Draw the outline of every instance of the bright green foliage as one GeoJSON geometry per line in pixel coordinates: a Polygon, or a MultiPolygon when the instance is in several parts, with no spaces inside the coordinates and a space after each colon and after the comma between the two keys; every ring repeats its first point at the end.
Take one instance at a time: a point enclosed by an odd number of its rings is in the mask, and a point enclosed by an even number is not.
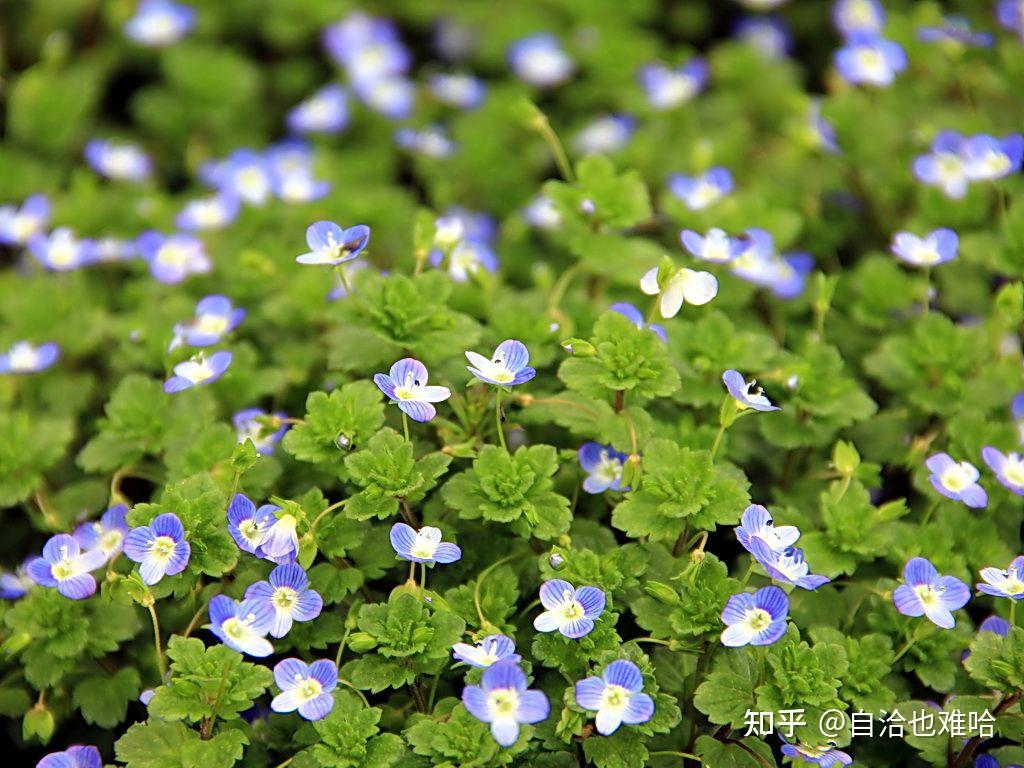
{"type": "Polygon", "coordinates": [[[115,745],[117,759],[130,768],[231,768],[242,757],[244,746],[249,743],[246,735],[240,730],[226,730],[206,740],[201,739],[199,733],[180,722],[168,722],[160,720],[151,720],[131,726],[115,745]]]}
{"type": "Polygon", "coordinates": [[[283,441],[284,448],[298,460],[325,464],[332,468],[337,466],[348,451],[361,446],[374,435],[383,423],[384,411],[379,391],[370,381],[355,381],[347,384],[331,392],[313,392],[306,398],[306,414],[302,423],[289,430],[283,441]]]}
{"type": "Polygon", "coordinates": [[[433,718],[417,714],[403,735],[416,755],[428,758],[430,765],[439,766],[459,765],[480,768],[495,765],[507,765],[518,755],[526,750],[532,729],[528,726],[524,728],[517,743],[508,749],[500,749],[491,736],[489,727],[472,716],[456,699],[450,698],[438,702],[433,718]]]}
{"type": "Polygon", "coordinates": [[[308,755],[320,768],[388,768],[406,757],[406,748],[400,736],[389,733],[380,733],[379,723],[381,716],[380,708],[366,708],[352,692],[343,692],[336,695],[334,709],[327,717],[306,727],[313,729],[320,740],[301,755],[308,755]]]}

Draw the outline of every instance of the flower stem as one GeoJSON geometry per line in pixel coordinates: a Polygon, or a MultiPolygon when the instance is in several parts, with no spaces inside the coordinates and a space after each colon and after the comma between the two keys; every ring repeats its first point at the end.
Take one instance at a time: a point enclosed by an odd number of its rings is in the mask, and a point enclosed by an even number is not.
{"type": "Polygon", "coordinates": [[[320,513],[317,516],[311,523],[311,528],[315,530],[319,522],[329,513],[345,505],[350,499],[344,499],[329,506],[320,513]]]}
{"type": "Polygon", "coordinates": [[[507,452],[507,447],[503,430],[501,399],[501,391],[498,387],[495,391],[495,421],[498,439],[501,447],[507,452]]]}
{"type": "Polygon", "coordinates": [[[338,264],[336,267],[336,271],[339,277],[342,286],[345,291],[347,297],[352,294],[350,283],[349,283],[345,268],[343,264],[338,264]]]}
{"type": "Polygon", "coordinates": [[[566,181],[571,183],[575,182],[575,176],[567,155],[557,135],[551,126],[546,116],[538,112],[531,125],[544,139],[551,151],[561,174],[566,181]]]}
{"type": "Polygon", "coordinates": [[[154,604],[150,603],[147,607],[150,615],[153,628],[154,642],[161,681],[161,685],[166,682],[167,672],[167,667],[162,645],[160,631],[158,616],[154,604]]]}
{"type": "Polygon", "coordinates": [[[705,765],[699,756],[686,752],[662,750],[664,751],[656,751],[648,753],[650,757],[665,756],[679,757],[685,759],[693,760],[703,765],[705,765]]]}
{"type": "Polygon", "coordinates": [[[403,410],[402,414],[402,418],[404,437],[406,442],[411,444],[408,419],[407,415],[403,410]]]}
{"type": "Polygon", "coordinates": [[[420,563],[421,577],[420,583],[420,587],[421,591],[425,593],[426,589],[426,581],[427,571],[425,563],[420,563]]]}
{"type": "Polygon", "coordinates": [[[711,448],[711,460],[714,461],[718,450],[727,428],[727,424],[722,423],[719,428],[711,448]]]}
{"type": "Polygon", "coordinates": [[[1009,609],[1009,623],[1012,629],[1016,625],[1015,620],[1015,616],[1017,600],[1011,598],[1009,609]]]}
{"type": "Polygon", "coordinates": [[[478,577],[474,586],[473,595],[474,605],[482,628],[487,622],[482,610],[480,594],[482,585],[487,576],[498,567],[504,564],[515,560],[529,553],[517,553],[506,557],[494,562],[482,571],[478,577]]]}

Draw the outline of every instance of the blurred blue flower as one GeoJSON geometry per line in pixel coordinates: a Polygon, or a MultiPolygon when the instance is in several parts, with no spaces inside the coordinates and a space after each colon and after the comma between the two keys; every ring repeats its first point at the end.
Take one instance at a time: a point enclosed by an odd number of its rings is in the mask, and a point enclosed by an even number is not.
{"type": "Polygon", "coordinates": [[[444,128],[438,125],[430,125],[420,129],[404,128],[395,132],[395,143],[401,148],[414,154],[437,159],[444,159],[454,154],[457,148],[457,144],[449,138],[444,128]]]}
{"type": "MultiPolygon", "coordinates": [[[[220,342],[226,334],[237,328],[246,315],[246,310],[234,307],[230,299],[221,295],[212,295],[203,298],[196,305],[194,318],[187,323],[175,325],[175,338],[191,346],[200,347],[211,346],[220,342]]],[[[172,342],[172,348],[178,346],[172,342]]]]}
{"type": "Polygon", "coordinates": [[[678,67],[671,67],[658,63],[649,64],[642,67],[637,75],[648,102],[654,109],[665,110],[677,107],[692,100],[704,89],[708,81],[709,69],[707,62],[701,57],[695,57],[686,64],[678,67]]]}
{"type": "Polygon", "coordinates": [[[917,156],[913,163],[913,172],[916,178],[926,184],[939,187],[948,198],[960,199],[966,194],[969,178],[967,172],[967,164],[965,156],[966,140],[961,134],[948,130],[938,132],[932,143],[929,154],[917,156]]]}
{"type": "Polygon", "coordinates": [[[435,73],[428,79],[428,88],[433,96],[443,104],[460,109],[472,109],[480,105],[486,97],[486,86],[482,80],[472,75],[465,73],[435,73]]]}
{"type": "Polygon", "coordinates": [[[918,29],[918,38],[923,41],[961,46],[992,47],[995,43],[995,38],[992,34],[984,32],[975,32],[971,29],[969,20],[961,16],[944,17],[941,26],[923,26],[918,29]]]}
{"type": "Polygon", "coordinates": [[[219,351],[207,357],[201,352],[193,357],[174,366],[173,375],[166,380],[164,387],[165,393],[176,393],[197,386],[210,384],[221,378],[229,367],[232,361],[232,353],[227,351],[219,351]]]}
{"type": "Polygon", "coordinates": [[[924,237],[920,237],[908,232],[899,232],[894,236],[891,248],[892,252],[901,260],[913,266],[924,267],[932,267],[956,259],[959,242],[959,238],[955,231],[947,228],[941,228],[932,231],[924,237]]]}
{"type": "Polygon", "coordinates": [[[96,245],[94,240],[86,238],[78,239],[69,227],[59,227],[48,235],[41,232],[31,235],[27,241],[29,251],[33,257],[49,270],[64,272],[94,263],[96,259],[96,245]]]}
{"type": "Polygon", "coordinates": [[[45,756],[36,764],[36,768],[102,768],[103,763],[98,748],[90,745],[72,745],[65,751],[51,753],[45,756]]]}
{"type": "Polygon", "coordinates": [[[1024,134],[1011,134],[1001,138],[980,134],[968,138],[963,147],[966,176],[972,181],[993,181],[1017,172],[1020,168],[1024,150],[1024,134]]]}
{"type": "Polygon", "coordinates": [[[168,235],[149,229],[137,238],[137,245],[140,256],[149,263],[150,272],[159,282],[167,284],[178,284],[193,274],[207,274],[213,266],[206,254],[203,242],[191,234],[179,233],[168,235]]]}
{"type": "Polygon", "coordinates": [[[1024,457],[1017,453],[1013,452],[1006,454],[990,446],[985,446],[982,450],[982,456],[987,465],[994,471],[1000,483],[1016,494],[1024,496],[1024,457]]]}
{"type": "Polygon", "coordinates": [[[81,523],[76,529],[73,535],[83,549],[87,550],[98,548],[108,560],[114,557],[122,551],[125,538],[129,530],[126,520],[127,508],[124,504],[117,504],[106,510],[99,520],[81,523]]]}
{"type": "Polygon", "coordinates": [[[847,766],[853,764],[853,758],[847,753],[836,748],[833,742],[815,746],[802,743],[797,744],[783,743],[781,750],[784,755],[791,758],[799,758],[803,762],[817,765],[823,768],[835,768],[839,766],[847,766]]]}
{"type": "Polygon", "coordinates": [[[745,242],[731,238],[721,229],[716,227],[708,230],[705,237],[696,232],[688,229],[681,230],[680,240],[684,248],[697,258],[714,263],[722,263],[730,261],[743,253],[747,247],[745,242]]]}
{"type": "Polygon", "coordinates": [[[647,328],[656,334],[663,342],[667,342],[667,334],[665,329],[662,325],[653,323],[648,324],[639,309],[633,305],[625,302],[618,302],[611,305],[608,309],[624,316],[628,319],[638,328],[647,328]]]}
{"type": "Polygon", "coordinates": [[[674,174],[669,177],[668,186],[670,192],[691,210],[703,210],[717,202],[731,193],[734,187],[732,175],[726,168],[716,167],[696,176],[687,176],[680,174],[674,174]]]}
{"type": "Polygon", "coordinates": [[[292,109],[287,116],[287,125],[290,131],[301,134],[339,134],[347,125],[349,120],[348,103],[348,95],[345,87],[339,84],[332,84],[321,89],[292,109]]]}
{"type": "Polygon", "coordinates": [[[833,23],[838,32],[845,37],[860,34],[882,34],[886,24],[886,11],[880,0],[834,0],[832,7],[832,17],[833,23]]]}
{"type": "Polygon", "coordinates": [[[169,0],[141,0],[135,14],[124,25],[124,34],[132,41],[144,46],[159,47],[170,45],[186,37],[195,26],[197,13],[191,6],[169,0]]]}
{"type": "Polygon", "coordinates": [[[151,158],[136,144],[97,139],[89,141],[85,146],[84,156],[89,165],[98,173],[112,180],[139,182],[148,180],[152,176],[153,166],[151,158]]]}
{"type": "Polygon", "coordinates": [[[26,245],[32,236],[43,233],[50,219],[51,207],[48,197],[41,194],[34,194],[25,199],[21,206],[11,205],[0,206],[0,245],[17,246],[26,245]]]}
{"type": "Polygon", "coordinates": [[[837,68],[844,79],[855,85],[867,85],[877,87],[887,87],[895,81],[895,76],[907,67],[907,58],[903,48],[897,43],[870,33],[854,33],[849,36],[845,45],[837,51],[835,59],[837,68]]]}
{"type": "Polygon", "coordinates": [[[520,39],[510,46],[507,54],[509,65],[516,77],[528,84],[543,88],[557,86],[567,81],[572,75],[575,69],[575,62],[563,48],[557,37],[551,34],[539,33],[520,39]]]}
{"type": "Polygon", "coordinates": [[[21,374],[36,373],[51,367],[59,357],[59,348],[56,343],[50,342],[35,346],[27,341],[18,341],[13,344],[6,353],[0,354],[0,373],[21,374]]]}
{"type": "Polygon", "coordinates": [[[784,59],[790,52],[793,42],[789,28],[780,17],[745,17],[736,27],[734,33],[738,39],[753,47],[769,60],[777,60],[784,59]]]}
{"type": "Polygon", "coordinates": [[[1024,39],[1024,3],[1020,0],[999,0],[996,9],[996,14],[999,24],[1024,39]]]}
{"type": "Polygon", "coordinates": [[[577,133],[573,139],[573,147],[581,154],[609,154],[619,151],[627,145],[635,130],[636,122],[631,116],[622,114],[608,114],[596,118],[590,122],[577,133]]]}
{"type": "Polygon", "coordinates": [[[222,229],[236,219],[240,209],[240,203],[237,197],[228,192],[221,192],[209,196],[188,201],[176,217],[175,225],[182,230],[191,231],[222,229]]]}

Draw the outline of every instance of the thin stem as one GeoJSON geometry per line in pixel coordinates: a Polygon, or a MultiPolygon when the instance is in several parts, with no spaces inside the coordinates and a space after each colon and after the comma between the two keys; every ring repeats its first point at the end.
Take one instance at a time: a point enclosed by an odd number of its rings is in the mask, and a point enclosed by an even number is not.
{"type": "Polygon", "coordinates": [[[276,768],[285,768],[294,760],[294,756],[287,759],[277,765],[276,768]]]}
{"type": "Polygon", "coordinates": [[[671,642],[664,640],[652,637],[643,637],[641,638],[632,639],[632,642],[638,643],[647,643],[661,645],[668,647],[671,647],[671,642]]]}
{"type": "Polygon", "coordinates": [[[336,271],[339,277],[343,289],[344,289],[346,296],[350,296],[352,292],[345,268],[343,264],[338,264],[336,267],[336,271]]]}
{"type": "Polygon", "coordinates": [[[335,666],[340,668],[341,657],[342,657],[348,639],[352,631],[352,628],[347,628],[339,644],[335,659],[335,666]]]}
{"type": "Polygon", "coordinates": [[[147,607],[150,615],[153,628],[154,642],[156,652],[159,671],[162,685],[166,682],[167,672],[167,667],[162,645],[158,616],[154,604],[150,603],[147,607]]]}
{"type": "Polygon", "coordinates": [[[668,756],[679,757],[685,759],[693,760],[703,765],[705,765],[699,756],[687,752],[663,750],[664,751],[654,751],[649,753],[649,757],[668,756]]]}
{"type": "Polygon", "coordinates": [[[1017,600],[1011,598],[1009,609],[1009,623],[1011,627],[1016,626],[1015,617],[1016,608],[1017,600]]]}
{"type": "Polygon", "coordinates": [[[920,525],[925,526],[930,520],[939,506],[940,502],[939,500],[935,500],[926,511],[922,517],[920,525]]]}
{"type": "Polygon", "coordinates": [[[354,691],[360,698],[366,707],[370,708],[370,704],[364,693],[349,680],[339,677],[338,679],[338,683],[347,687],[354,691]]]}
{"type": "Polygon", "coordinates": [[[745,587],[749,581],[750,577],[753,575],[756,565],[756,561],[752,560],[749,565],[747,570],[741,582],[741,586],[745,587]]]}
{"type": "Polygon", "coordinates": [[[410,566],[409,573],[407,581],[412,584],[415,584],[415,580],[416,568],[417,563],[414,561],[410,561],[410,566]]]}
{"type": "Polygon", "coordinates": [[[656,295],[653,299],[646,318],[646,324],[649,325],[657,318],[660,306],[660,295],[656,295]]]}
{"type": "Polygon", "coordinates": [[[348,503],[349,499],[345,499],[332,504],[326,508],[314,518],[311,524],[311,528],[315,530],[318,524],[327,514],[340,508],[348,503]]]}
{"type": "Polygon", "coordinates": [[[446,659],[446,660],[432,682],[431,688],[427,704],[427,711],[431,712],[433,711],[437,687],[442,674],[449,664],[450,659],[446,659]]]}
{"type": "Polygon", "coordinates": [[[425,593],[426,589],[426,581],[427,571],[425,563],[420,563],[421,577],[420,583],[420,587],[421,591],[425,593]]]}
{"type": "Polygon", "coordinates": [[[507,452],[507,447],[503,430],[503,425],[501,401],[501,388],[495,388],[495,420],[498,440],[501,447],[507,452]]]}
{"type": "Polygon", "coordinates": [[[561,174],[565,180],[571,183],[575,181],[575,176],[567,155],[557,135],[552,128],[546,116],[539,112],[532,122],[534,128],[544,139],[551,151],[561,174]]]}
{"type": "Polygon", "coordinates": [[[925,267],[924,271],[925,291],[923,310],[923,316],[927,317],[930,313],[931,293],[932,295],[931,271],[931,267],[925,267]]]}
{"type": "Polygon", "coordinates": [[[482,611],[480,593],[482,585],[487,576],[498,567],[504,564],[515,560],[524,556],[527,553],[519,553],[507,556],[495,562],[483,570],[478,577],[474,586],[473,597],[474,604],[480,623],[481,628],[488,623],[482,611]]]}
{"type": "Polygon", "coordinates": [[[718,450],[727,428],[727,424],[722,423],[719,428],[712,446],[711,449],[711,460],[714,461],[718,450]]]}
{"type": "Polygon", "coordinates": [[[403,429],[405,441],[411,444],[408,419],[407,415],[403,410],[402,415],[403,429]]]}

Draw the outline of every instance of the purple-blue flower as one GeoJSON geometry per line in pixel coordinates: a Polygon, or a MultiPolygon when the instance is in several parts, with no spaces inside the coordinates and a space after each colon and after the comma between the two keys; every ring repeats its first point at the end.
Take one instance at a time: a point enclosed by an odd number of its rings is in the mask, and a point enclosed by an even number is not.
{"type": "Polygon", "coordinates": [[[17,600],[24,596],[35,583],[31,576],[27,572],[28,559],[22,565],[17,567],[13,573],[4,572],[0,572],[0,599],[7,601],[12,601],[17,600]]]}
{"type": "Polygon", "coordinates": [[[853,764],[853,758],[848,754],[838,749],[832,743],[813,746],[802,743],[798,744],[784,743],[781,748],[783,754],[792,758],[799,758],[802,762],[817,765],[821,768],[834,768],[838,766],[845,766],[853,764]]]}
{"type": "Polygon", "coordinates": [[[190,6],[168,0],[141,0],[135,15],[124,24],[124,33],[129,39],[141,45],[159,47],[170,45],[182,39],[192,31],[196,22],[196,11],[190,6]]]}
{"type": "Polygon", "coordinates": [[[216,595],[210,600],[208,629],[231,649],[255,657],[265,657],[271,655],[275,649],[266,637],[274,622],[274,612],[269,603],[262,600],[249,600],[235,601],[225,595],[216,595]]]}
{"type": "Polygon", "coordinates": [[[782,554],[790,547],[794,545],[801,535],[798,528],[794,526],[775,526],[773,518],[767,509],[763,505],[752,504],[745,509],[741,519],[741,524],[734,529],[735,535],[742,546],[749,552],[756,555],[759,551],[763,554],[764,548],[760,546],[755,552],[755,540],[762,543],[769,551],[778,554],[782,554]]]}
{"type": "Polygon", "coordinates": [[[946,227],[934,230],[922,238],[909,232],[898,232],[893,238],[891,249],[894,255],[904,262],[913,266],[924,267],[932,267],[955,259],[958,254],[959,237],[955,231],[946,227]]]}
{"type": "Polygon", "coordinates": [[[608,309],[624,316],[632,322],[639,329],[647,328],[656,334],[662,341],[667,342],[667,334],[665,329],[662,325],[654,323],[648,324],[645,318],[638,308],[631,304],[624,302],[618,302],[611,305],[608,309]]]}
{"type": "MultiPolygon", "coordinates": [[[[200,300],[196,305],[194,318],[188,322],[175,326],[175,338],[191,346],[200,347],[211,346],[220,342],[225,335],[236,328],[246,316],[246,310],[234,307],[230,299],[221,295],[211,295],[200,300]]],[[[178,346],[172,342],[172,348],[178,346]]]]}
{"type": "Polygon", "coordinates": [[[336,63],[345,68],[350,78],[356,80],[372,80],[404,74],[412,63],[411,55],[400,42],[397,29],[392,21],[357,11],[325,29],[323,35],[323,44],[328,54],[336,63]]]}
{"type": "Polygon", "coordinates": [[[976,467],[967,461],[957,462],[945,453],[937,453],[928,458],[925,463],[931,473],[929,480],[939,493],[955,501],[959,501],[972,508],[985,508],[988,500],[987,493],[977,482],[980,475],[976,467]]]}
{"type": "Polygon", "coordinates": [[[607,736],[615,732],[622,724],[635,725],[649,721],[654,714],[655,706],[652,697],[643,691],[644,679],[637,665],[628,660],[620,659],[609,663],[600,676],[592,676],[576,682],[574,689],[576,703],[583,709],[597,713],[595,722],[598,733],[607,736]]]}
{"type": "Polygon", "coordinates": [[[982,450],[983,459],[996,475],[1000,483],[1015,494],[1024,495],[1024,456],[1014,452],[1006,454],[990,446],[985,446],[982,450]]]}
{"type": "Polygon", "coordinates": [[[578,639],[590,633],[594,628],[594,620],[602,614],[605,608],[606,598],[604,591],[594,586],[584,586],[577,589],[567,581],[557,579],[544,582],[540,587],[539,594],[541,604],[546,610],[534,619],[534,628],[541,632],[551,632],[557,630],[567,638],[578,639]]]}
{"type": "Polygon", "coordinates": [[[460,109],[473,109],[482,103],[486,95],[486,87],[483,81],[472,75],[464,73],[435,73],[428,79],[428,88],[433,96],[439,101],[446,105],[460,109]]]}
{"type": "Polygon", "coordinates": [[[1024,40],[1024,3],[1019,0],[999,0],[996,9],[996,14],[999,24],[1010,31],[1014,32],[1024,40]]]}
{"type": "Polygon", "coordinates": [[[500,343],[489,360],[476,352],[466,351],[465,355],[471,364],[467,368],[473,376],[484,382],[498,386],[516,386],[529,381],[535,377],[536,373],[535,369],[529,366],[529,352],[526,346],[518,340],[508,339],[500,343]]]}
{"type": "Polygon", "coordinates": [[[337,685],[338,679],[337,667],[333,661],[324,659],[317,660],[309,664],[295,658],[288,658],[278,663],[274,669],[274,680],[281,692],[271,701],[271,709],[276,712],[285,713],[296,711],[306,720],[315,721],[323,719],[332,711],[334,704],[333,692],[337,685]]]}
{"type": "Polygon", "coordinates": [[[777,60],[785,58],[792,47],[792,36],[789,29],[783,20],[777,17],[748,17],[743,19],[736,25],[735,32],[736,37],[757,50],[766,58],[770,60],[777,60]]]}
{"type": "Polygon", "coordinates": [[[802,549],[794,546],[787,547],[781,551],[773,550],[767,539],[756,537],[750,540],[750,551],[772,580],[794,585],[812,592],[831,580],[823,575],[811,574],[802,549]]]}
{"type": "Polygon", "coordinates": [[[441,541],[442,533],[437,527],[425,526],[418,531],[405,523],[399,522],[393,525],[390,532],[391,545],[399,557],[412,562],[433,565],[437,563],[447,564],[460,560],[462,555],[461,550],[456,544],[441,541]]]}
{"type": "Polygon", "coordinates": [[[184,571],[190,559],[191,547],[185,536],[185,530],[179,518],[174,513],[164,513],[159,515],[148,525],[134,528],[124,538],[124,552],[127,557],[140,565],[139,571],[144,582],[149,585],[156,584],[166,575],[175,575],[184,571]]]}
{"type": "Polygon", "coordinates": [[[939,187],[947,197],[954,199],[963,198],[967,191],[969,180],[965,155],[966,141],[965,137],[955,131],[945,130],[939,132],[934,139],[928,154],[916,156],[912,167],[915,177],[927,185],[939,187]]]}
{"type": "Polygon", "coordinates": [[[100,753],[97,747],[90,745],[72,745],[65,751],[50,753],[45,756],[36,764],[36,768],[102,768],[102,761],[100,753]]]}
{"type": "Polygon", "coordinates": [[[731,174],[726,168],[716,167],[696,176],[688,176],[680,174],[674,174],[669,177],[668,188],[671,193],[680,200],[691,210],[703,210],[730,194],[734,188],[734,182],[731,174]]]}
{"type": "Polygon", "coordinates": [[[0,354],[0,374],[8,373],[17,374],[37,373],[50,367],[55,363],[59,355],[59,348],[57,344],[50,342],[36,346],[26,341],[18,341],[13,344],[6,353],[0,354]]]}
{"type": "Polygon", "coordinates": [[[790,299],[799,295],[803,290],[807,275],[812,271],[814,264],[813,258],[806,253],[777,254],[773,237],[765,230],[758,228],[749,228],[739,239],[746,242],[746,249],[729,264],[733,274],[750,283],[769,289],[780,299],[790,299]]]}
{"type": "Polygon", "coordinates": [[[1008,636],[1011,628],[1009,622],[1001,617],[993,615],[985,619],[978,627],[978,632],[989,632],[1004,637],[1008,636]]]}
{"type": "Polygon", "coordinates": [[[489,245],[481,240],[476,239],[462,238],[449,250],[433,249],[430,254],[430,261],[433,266],[439,266],[446,265],[447,272],[455,282],[466,282],[482,270],[489,273],[493,273],[497,271],[499,265],[497,257],[489,245]]]}
{"type": "Polygon", "coordinates": [[[638,78],[645,93],[648,102],[654,109],[665,110],[677,107],[691,100],[699,94],[706,86],[709,74],[709,66],[703,58],[695,57],[683,66],[671,67],[659,63],[644,65],[638,73],[638,78]]]}
{"type": "Polygon", "coordinates": [[[452,156],[457,148],[457,144],[449,137],[445,129],[438,125],[428,125],[421,129],[405,128],[395,131],[395,143],[401,148],[412,153],[436,159],[443,159],[452,156]]]}
{"type": "Polygon", "coordinates": [[[541,691],[528,689],[527,677],[514,660],[505,660],[494,663],[484,671],[479,686],[471,685],[463,688],[462,703],[472,715],[483,722],[490,724],[492,736],[499,745],[507,747],[515,743],[519,736],[519,724],[534,724],[548,718],[550,707],[547,698],[541,691]]]}
{"type": "Polygon", "coordinates": [[[45,587],[56,588],[60,594],[71,599],[84,599],[95,593],[97,584],[91,572],[103,566],[107,559],[103,552],[98,549],[83,551],[73,536],[66,534],[58,534],[49,539],[43,549],[42,556],[31,559],[26,566],[26,571],[35,583],[45,587]]]}
{"type": "Polygon", "coordinates": [[[250,585],[245,592],[245,599],[260,600],[267,602],[274,612],[274,621],[269,631],[270,635],[276,638],[284,637],[290,630],[294,622],[308,622],[319,616],[323,607],[323,600],[318,592],[309,588],[309,579],[302,567],[294,562],[276,566],[271,572],[267,581],[259,581],[250,585]]]}
{"type": "Polygon", "coordinates": [[[77,527],[73,535],[83,549],[87,550],[98,548],[108,560],[122,551],[125,538],[129,529],[126,521],[127,507],[123,504],[118,504],[106,510],[99,520],[83,523],[77,527]]]}
{"type": "Polygon", "coordinates": [[[558,39],[553,35],[541,32],[519,40],[512,44],[508,51],[508,62],[515,76],[528,84],[543,88],[557,86],[567,81],[574,74],[575,62],[563,49],[558,39]]]}
{"type": "Polygon", "coordinates": [[[723,263],[733,260],[746,250],[746,243],[740,240],[729,237],[724,230],[716,227],[708,230],[705,237],[696,232],[688,229],[681,230],[680,241],[684,248],[697,258],[714,263],[723,263]]]}
{"type": "Polygon", "coordinates": [[[368,244],[371,229],[364,225],[343,228],[333,222],[320,221],[308,226],[306,233],[306,241],[310,251],[297,257],[296,261],[301,264],[326,265],[339,265],[356,259],[368,244]]]}
{"type": "Polygon", "coordinates": [[[562,216],[552,199],[544,194],[536,196],[526,205],[521,210],[521,214],[528,225],[541,230],[555,230],[561,227],[562,221],[562,216]]]}
{"type": "Polygon", "coordinates": [[[885,8],[879,0],[835,0],[832,7],[832,20],[838,32],[845,37],[857,34],[881,34],[886,24],[886,15],[885,8]]]}
{"type": "Polygon", "coordinates": [[[31,255],[45,267],[53,271],[66,272],[94,263],[96,256],[96,245],[92,239],[84,238],[79,239],[68,227],[59,227],[48,235],[40,232],[28,237],[27,246],[31,255]]]}
{"type": "Polygon", "coordinates": [[[941,576],[931,562],[921,557],[915,557],[906,564],[903,575],[905,583],[897,587],[893,594],[894,605],[900,613],[913,617],[925,616],[940,628],[949,629],[955,626],[955,620],[951,612],[962,608],[970,600],[970,589],[963,581],[951,576],[941,576]]]}
{"type": "Polygon", "coordinates": [[[231,418],[236,432],[237,441],[242,444],[247,440],[251,440],[259,454],[265,456],[273,454],[277,445],[289,428],[289,424],[282,422],[288,416],[282,412],[271,414],[259,408],[250,408],[238,412],[231,418]],[[265,419],[276,420],[279,425],[276,429],[263,423],[260,418],[265,419]]]}
{"type": "Polygon", "coordinates": [[[1024,134],[1011,134],[1001,138],[982,134],[978,134],[967,139],[963,147],[965,173],[970,181],[994,181],[1014,173],[1020,169],[1024,150],[1024,134]]]}
{"type": "Polygon", "coordinates": [[[451,395],[450,389],[442,386],[427,386],[428,372],[422,362],[412,358],[404,358],[393,365],[388,374],[378,373],[374,375],[373,380],[380,390],[408,416],[419,423],[431,420],[437,414],[433,403],[447,400],[451,395]]]}
{"type": "Polygon", "coordinates": [[[273,192],[273,170],[266,156],[248,149],[239,149],[232,153],[227,159],[207,168],[205,174],[206,180],[223,193],[233,196],[250,205],[262,205],[269,200],[273,192]]]}
{"type": "Polygon", "coordinates": [[[300,134],[335,134],[341,132],[349,124],[348,95],[345,87],[339,84],[332,84],[321,89],[292,109],[287,118],[287,124],[290,131],[300,134]]]}
{"type": "Polygon", "coordinates": [[[617,451],[609,445],[605,445],[591,441],[581,446],[578,452],[578,458],[581,466],[588,475],[583,484],[583,489],[589,494],[598,494],[608,490],[616,491],[625,490],[621,486],[623,470],[628,458],[626,454],[617,451]]]}
{"type": "Polygon", "coordinates": [[[721,643],[727,647],[739,647],[747,645],[761,646],[773,644],[785,634],[789,607],[788,597],[783,590],[775,586],[768,586],[751,593],[738,593],[729,598],[721,614],[721,618],[726,627],[721,636],[721,643]]]}
{"type": "Polygon", "coordinates": [[[8,205],[0,206],[0,244],[12,246],[25,245],[32,236],[43,233],[50,219],[51,211],[50,201],[45,195],[35,194],[25,199],[20,208],[15,205],[8,205]]]}
{"type": "Polygon", "coordinates": [[[84,149],[84,156],[89,165],[97,172],[108,179],[121,181],[140,182],[148,180],[152,174],[153,166],[151,158],[136,144],[96,139],[88,142],[84,149]]]}
{"type": "Polygon", "coordinates": [[[453,656],[456,660],[478,668],[486,668],[500,661],[509,661],[516,663],[521,662],[521,657],[515,653],[516,646],[512,638],[502,634],[493,634],[484,638],[474,645],[460,642],[452,646],[453,656]]]}
{"type": "Polygon", "coordinates": [[[164,384],[164,392],[169,393],[176,393],[197,386],[206,385],[214,382],[221,378],[230,366],[232,359],[232,353],[227,351],[218,351],[207,358],[202,352],[185,361],[174,366],[174,374],[164,384]]]}
{"type": "Polygon", "coordinates": [[[223,228],[235,220],[240,210],[240,202],[236,196],[228,192],[218,192],[211,195],[189,201],[177,215],[174,224],[179,228],[186,231],[215,230],[223,228]]]}
{"type": "Polygon", "coordinates": [[[1024,599],[1024,556],[1019,556],[1010,563],[1007,569],[1003,570],[993,567],[988,567],[981,569],[980,574],[985,583],[976,585],[979,591],[992,596],[1009,598],[1015,600],[1024,599]]]}
{"type": "Polygon", "coordinates": [[[918,28],[918,39],[925,42],[931,42],[957,46],[992,47],[995,43],[995,39],[992,34],[985,32],[976,32],[971,29],[969,20],[961,16],[945,17],[940,26],[926,26],[918,28]]]}
{"type": "Polygon", "coordinates": [[[284,172],[275,172],[272,178],[272,191],[282,201],[295,204],[312,202],[324,198],[331,190],[331,182],[316,179],[311,169],[305,168],[299,168],[284,172]]]}
{"type": "Polygon", "coordinates": [[[629,115],[617,114],[611,114],[598,117],[589,123],[577,133],[573,139],[573,147],[581,154],[608,154],[616,152],[624,148],[634,133],[636,126],[636,120],[629,115]]]}
{"type": "Polygon", "coordinates": [[[877,87],[887,87],[894,82],[896,75],[907,67],[907,57],[902,47],[897,43],[870,33],[856,33],[849,36],[845,45],[837,51],[835,58],[837,68],[844,79],[855,85],[867,85],[877,87]]]}
{"type": "Polygon", "coordinates": [[[736,402],[736,407],[741,410],[749,409],[764,412],[782,410],[777,406],[773,405],[761,388],[757,386],[756,380],[746,381],[738,371],[730,369],[723,373],[722,380],[729,394],[736,402]]]}
{"type": "Polygon", "coordinates": [[[265,541],[269,531],[277,519],[274,513],[281,508],[274,505],[264,505],[258,508],[248,497],[239,493],[234,495],[229,505],[227,513],[228,523],[228,530],[235,542],[241,550],[259,556],[258,549],[265,541]]]}
{"type": "Polygon", "coordinates": [[[176,233],[169,235],[150,229],[137,238],[137,246],[140,254],[149,264],[151,274],[161,283],[170,284],[178,284],[192,274],[207,274],[211,269],[211,263],[205,252],[202,241],[188,233],[176,233]]]}
{"type": "Polygon", "coordinates": [[[401,120],[410,117],[415,105],[416,89],[415,84],[406,78],[389,76],[375,79],[354,79],[351,84],[357,97],[372,110],[392,120],[401,120]]]}
{"type": "Polygon", "coordinates": [[[293,515],[286,513],[275,519],[267,530],[266,536],[260,546],[257,555],[280,565],[295,562],[298,556],[299,546],[297,531],[298,522],[293,515]]]}

